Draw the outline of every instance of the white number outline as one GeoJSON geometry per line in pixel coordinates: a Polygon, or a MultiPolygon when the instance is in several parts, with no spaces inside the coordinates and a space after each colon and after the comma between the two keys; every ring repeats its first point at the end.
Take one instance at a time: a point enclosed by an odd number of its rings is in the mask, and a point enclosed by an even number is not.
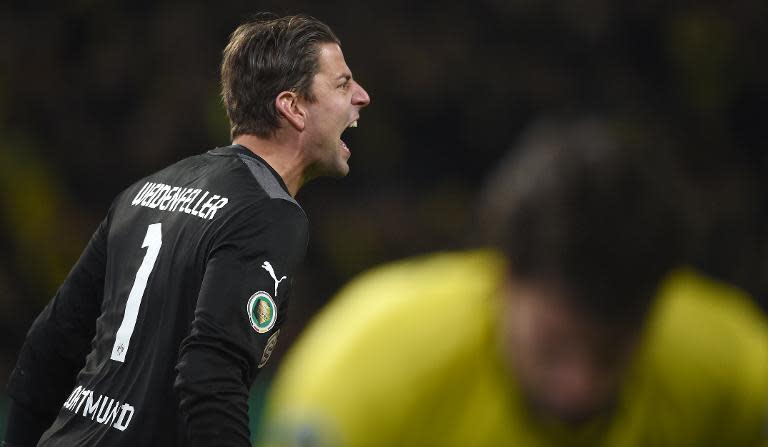
{"type": "Polygon", "coordinates": [[[127,300],[122,322],[116,333],[115,340],[112,351],[111,359],[120,362],[125,362],[125,358],[128,348],[136,324],[140,306],[148,280],[156,262],[162,242],[162,238],[161,223],[149,224],[142,248],[148,248],[148,249],[138,270],[132,287],[127,300]]]}

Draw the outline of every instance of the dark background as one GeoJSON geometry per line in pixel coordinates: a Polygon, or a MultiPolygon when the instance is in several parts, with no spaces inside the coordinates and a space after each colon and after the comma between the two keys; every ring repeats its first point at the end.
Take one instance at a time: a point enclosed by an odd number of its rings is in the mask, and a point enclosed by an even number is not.
{"type": "MultiPolygon", "coordinates": [[[[218,96],[218,63],[230,31],[257,11],[311,14],[330,24],[340,38],[348,64],[373,101],[363,112],[359,127],[344,134],[352,152],[350,176],[342,180],[319,180],[305,187],[297,196],[310,217],[311,239],[306,262],[297,276],[290,319],[281,337],[277,359],[310,317],[349,277],[379,262],[427,251],[463,246],[475,228],[475,193],[488,172],[529,123],[544,115],[588,109],[629,117],[639,126],[677,142],[671,154],[683,168],[694,193],[689,197],[691,263],[749,290],[760,304],[766,305],[768,256],[766,203],[768,76],[766,59],[768,4],[764,1],[547,1],[537,0],[453,2],[422,1],[358,2],[265,1],[261,2],[141,1],[79,1],[61,2],[3,2],[0,6],[0,338],[0,384],[4,386],[28,327],[62,281],[116,194],[136,179],[186,156],[228,144],[228,124],[218,96]]],[[[258,387],[262,389],[277,362],[272,361],[258,387]]],[[[4,424],[0,403],[0,434],[4,424]]]]}

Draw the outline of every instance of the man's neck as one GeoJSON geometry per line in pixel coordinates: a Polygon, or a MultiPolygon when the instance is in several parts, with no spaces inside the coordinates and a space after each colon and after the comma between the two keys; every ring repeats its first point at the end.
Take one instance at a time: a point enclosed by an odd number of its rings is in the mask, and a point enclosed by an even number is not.
{"type": "Polygon", "coordinates": [[[297,144],[285,141],[279,137],[268,139],[261,138],[255,135],[239,135],[233,140],[233,144],[241,145],[260,157],[268,163],[281,177],[287,187],[290,194],[294,197],[305,182],[304,173],[304,164],[302,155],[297,144]]]}

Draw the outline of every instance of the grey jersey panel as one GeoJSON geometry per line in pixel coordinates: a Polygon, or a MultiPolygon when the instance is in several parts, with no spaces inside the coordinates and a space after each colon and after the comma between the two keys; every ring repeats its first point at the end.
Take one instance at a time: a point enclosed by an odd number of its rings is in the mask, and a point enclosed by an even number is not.
{"type": "Polygon", "coordinates": [[[270,198],[275,198],[289,201],[299,206],[295,199],[288,193],[283,188],[269,169],[257,160],[243,155],[238,155],[238,156],[248,168],[254,177],[270,198]]]}

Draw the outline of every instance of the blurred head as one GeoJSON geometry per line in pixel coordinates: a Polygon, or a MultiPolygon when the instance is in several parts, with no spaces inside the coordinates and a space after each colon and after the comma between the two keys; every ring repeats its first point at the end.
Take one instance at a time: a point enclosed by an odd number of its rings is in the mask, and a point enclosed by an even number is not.
{"type": "Polygon", "coordinates": [[[232,138],[247,134],[255,135],[261,138],[272,138],[281,128],[291,126],[303,135],[301,142],[309,158],[308,176],[329,175],[346,175],[348,167],[349,150],[340,138],[342,132],[357,121],[359,110],[370,102],[367,92],[355,82],[342,54],[339,40],[327,25],[312,17],[300,16],[259,18],[239,26],[233,33],[224,51],[221,69],[222,98],[230,120],[232,138]]]}
{"type": "Polygon", "coordinates": [[[672,267],[677,255],[672,180],[665,172],[667,165],[653,155],[655,148],[622,138],[605,123],[593,118],[574,122],[542,124],[534,128],[495,173],[486,192],[486,219],[491,222],[495,243],[508,255],[510,268],[505,293],[500,337],[509,363],[528,401],[539,413],[565,422],[579,423],[611,407],[653,301],[654,291],[663,274],[672,267]]]}

